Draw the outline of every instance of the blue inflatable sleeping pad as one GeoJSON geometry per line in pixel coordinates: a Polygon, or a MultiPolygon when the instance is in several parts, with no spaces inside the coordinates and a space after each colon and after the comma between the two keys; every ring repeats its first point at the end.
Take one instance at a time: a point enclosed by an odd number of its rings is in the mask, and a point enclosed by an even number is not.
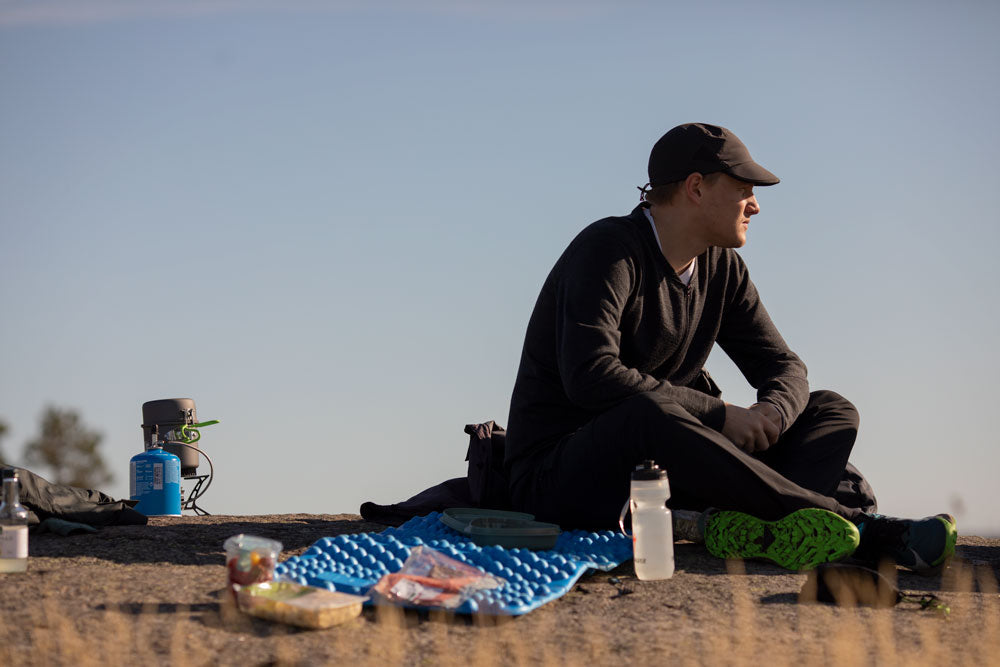
{"type": "Polygon", "coordinates": [[[477,545],[466,536],[444,525],[439,519],[440,513],[435,512],[382,532],[339,535],[319,539],[301,555],[292,557],[277,565],[276,576],[299,583],[354,594],[365,594],[384,574],[400,571],[413,546],[425,545],[459,561],[475,566],[506,581],[504,585],[495,589],[477,591],[454,611],[467,614],[521,615],[565,594],[588,569],[609,570],[632,558],[631,539],[614,531],[589,532],[578,530],[562,532],[553,549],[545,551],[477,545]]]}

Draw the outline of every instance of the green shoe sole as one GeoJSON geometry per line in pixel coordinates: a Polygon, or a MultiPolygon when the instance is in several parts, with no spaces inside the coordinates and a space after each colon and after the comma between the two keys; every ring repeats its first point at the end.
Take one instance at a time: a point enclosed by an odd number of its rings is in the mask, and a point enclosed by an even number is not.
{"type": "Polygon", "coordinates": [[[823,563],[838,561],[852,554],[860,542],[859,532],[853,523],[828,510],[806,508],[792,513],[776,521],[766,521],[738,511],[717,511],[707,518],[704,531],[706,547],[711,554],[720,558],[763,558],[789,570],[809,570],[823,563]]]}

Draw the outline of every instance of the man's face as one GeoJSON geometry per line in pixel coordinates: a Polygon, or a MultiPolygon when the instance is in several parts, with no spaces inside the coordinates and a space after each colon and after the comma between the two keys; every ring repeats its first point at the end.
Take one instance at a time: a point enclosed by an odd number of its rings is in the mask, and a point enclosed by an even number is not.
{"type": "Polygon", "coordinates": [[[706,240],[709,245],[728,248],[738,248],[745,245],[750,217],[759,212],[760,208],[753,192],[753,185],[721,173],[719,176],[703,181],[702,185],[703,193],[702,208],[706,240]]]}

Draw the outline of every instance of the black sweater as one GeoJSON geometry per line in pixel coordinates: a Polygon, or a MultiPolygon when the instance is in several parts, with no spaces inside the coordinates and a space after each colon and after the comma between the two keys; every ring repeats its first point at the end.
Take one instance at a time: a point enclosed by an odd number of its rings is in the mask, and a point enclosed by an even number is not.
{"type": "Polygon", "coordinates": [[[517,461],[555,445],[562,438],[626,398],[642,392],[658,392],[668,396],[709,427],[721,431],[725,417],[724,401],[694,387],[716,340],[757,391],[758,400],[775,404],[786,428],[793,423],[808,401],[806,366],[786,345],[764,308],[741,257],[734,250],[711,247],[697,258],[697,269],[688,287],[683,284],[662,254],[641,205],[625,217],[607,217],[588,226],[569,244],[545,281],[529,321],[511,403],[506,444],[506,462],[517,479],[517,461]]]}

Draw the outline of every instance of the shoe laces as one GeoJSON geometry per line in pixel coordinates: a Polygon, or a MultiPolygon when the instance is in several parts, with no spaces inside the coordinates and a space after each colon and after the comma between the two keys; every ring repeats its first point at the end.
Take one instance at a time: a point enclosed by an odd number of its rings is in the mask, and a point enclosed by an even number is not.
{"type": "Polygon", "coordinates": [[[952,609],[934,594],[913,595],[905,593],[900,593],[899,597],[899,601],[904,602],[911,602],[919,604],[922,610],[931,610],[943,616],[949,616],[952,609]]]}

